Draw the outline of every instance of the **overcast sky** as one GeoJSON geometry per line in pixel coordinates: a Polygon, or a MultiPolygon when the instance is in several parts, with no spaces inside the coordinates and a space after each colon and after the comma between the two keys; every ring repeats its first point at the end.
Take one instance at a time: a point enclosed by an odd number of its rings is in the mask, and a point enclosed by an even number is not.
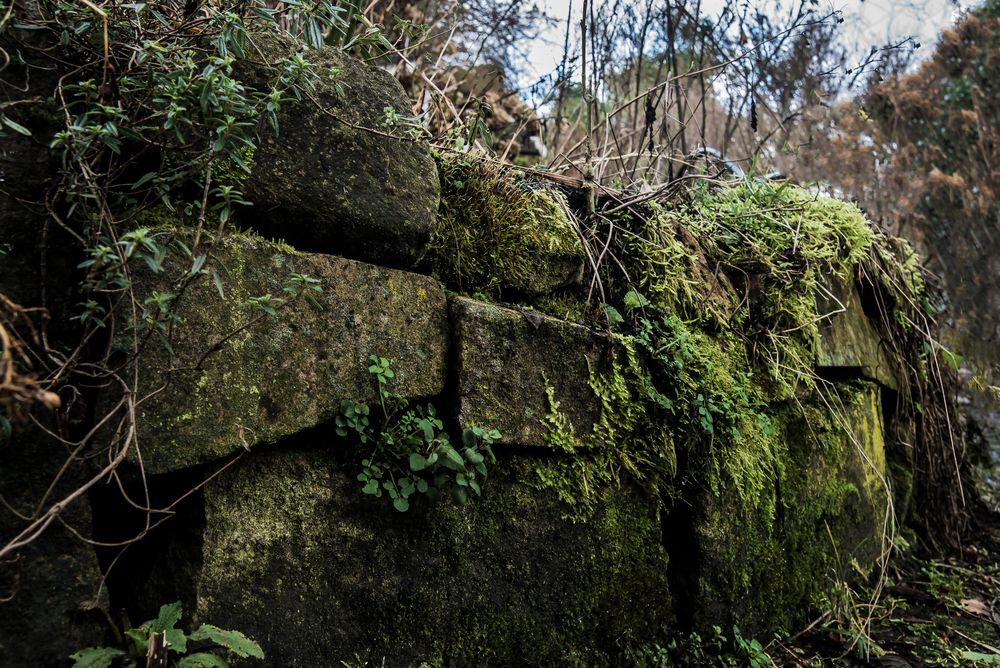
{"type": "MultiPolygon", "coordinates": [[[[937,36],[944,27],[951,25],[960,10],[977,4],[968,0],[912,0],[901,2],[890,0],[842,0],[838,2],[820,0],[820,10],[842,10],[845,21],[843,28],[846,42],[863,54],[873,46],[911,36],[922,45],[918,53],[922,58],[930,55],[937,40],[937,36]]],[[[525,83],[552,72],[556,67],[560,58],[566,18],[570,0],[537,0],[537,4],[550,16],[558,20],[558,25],[546,31],[531,45],[527,54],[530,71],[525,74],[525,83]]],[[[702,0],[703,13],[716,16],[728,2],[724,0],[702,0]]],[[[756,0],[756,4],[767,11],[776,12],[779,4],[776,0],[756,0]]],[[[573,11],[577,18],[583,0],[572,0],[573,11]]],[[[578,34],[578,18],[574,19],[574,27],[578,34]]]]}

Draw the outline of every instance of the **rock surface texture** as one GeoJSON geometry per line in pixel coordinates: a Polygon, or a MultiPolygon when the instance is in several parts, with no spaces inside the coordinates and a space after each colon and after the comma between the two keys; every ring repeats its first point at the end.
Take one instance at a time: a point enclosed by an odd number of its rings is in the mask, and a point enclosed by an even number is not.
{"type": "MultiPolygon", "coordinates": [[[[85,497],[75,501],[61,513],[59,522],[3,563],[0,572],[0,666],[62,666],[70,654],[83,647],[101,644],[106,630],[107,593],[99,590],[102,572],[93,549],[72,532],[90,537],[92,521],[91,509],[85,497]]],[[[0,493],[5,503],[0,510],[0,541],[5,545],[29,526],[31,520],[40,516],[39,501],[44,499],[41,512],[67,496],[86,480],[86,470],[78,464],[62,472],[58,484],[50,487],[66,460],[66,449],[50,441],[36,429],[21,431],[19,438],[0,447],[4,463],[0,470],[0,493]]]]}
{"type": "MultiPolygon", "coordinates": [[[[255,203],[246,213],[250,224],[266,236],[285,240],[302,250],[336,254],[406,269],[414,264],[429,237],[437,209],[440,190],[436,168],[426,143],[393,136],[394,129],[386,124],[386,107],[408,116],[410,104],[395,78],[377,67],[365,65],[332,47],[308,52],[318,77],[309,99],[300,104],[287,106],[279,115],[280,133],[267,136],[255,153],[246,195],[255,203]]],[[[250,85],[264,86],[273,76],[265,67],[279,65],[281,60],[295,53],[295,43],[274,37],[255,36],[247,60],[239,62],[239,71],[250,85]]]]}
{"type": "Polygon", "coordinates": [[[193,581],[198,619],[236,627],[263,641],[271,665],[328,665],[333,656],[406,667],[432,656],[482,665],[562,665],[574,658],[613,662],[609,649],[626,637],[630,642],[661,633],[671,616],[672,602],[666,581],[667,565],[654,500],[633,489],[602,492],[600,511],[586,523],[567,520],[557,499],[524,484],[533,474],[531,459],[503,457],[489,495],[473,506],[421,503],[403,516],[372,497],[359,494],[353,471],[323,442],[316,449],[270,451],[243,463],[211,483],[204,492],[205,533],[190,538],[200,544],[201,561],[193,581]]]}
{"type": "Polygon", "coordinates": [[[454,331],[454,347],[457,373],[458,419],[463,426],[489,426],[500,430],[504,443],[531,446],[546,446],[548,432],[543,419],[554,410],[553,402],[558,403],[558,409],[571,423],[575,432],[587,435],[600,417],[601,406],[589,385],[589,368],[599,367],[610,350],[611,342],[588,328],[526,310],[517,310],[455,296],[449,302],[454,331]]]}
{"type": "MultiPolygon", "coordinates": [[[[211,461],[262,443],[271,443],[327,421],[337,414],[342,400],[370,401],[376,398],[376,385],[367,370],[371,354],[393,359],[397,375],[397,390],[412,398],[440,394],[446,376],[447,322],[445,295],[439,284],[431,278],[326,255],[306,254],[254,237],[233,235],[215,250],[219,264],[228,271],[219,279],[225,299],[207,276],[189,286],[174,307],[181,322],[168,350],[157,336],[144,337],[145,391],[160,390],[140,405],[138,417],[143,432],[142,455],[146,472],[161,473],[211,461]],[[319,291],[307,290],[295,298],[284,291],[296,273],[316,280],[319,291]],[[289,300],[273,316],[251,303],[253,298],[283,295],[289,300]]],[[[137,284],[144,293],[166,288],[159,277],[137,266],[137,284]]],[[[134,331],[124,330],[116,342],[124,355],[132,344],[134,331]]]]}

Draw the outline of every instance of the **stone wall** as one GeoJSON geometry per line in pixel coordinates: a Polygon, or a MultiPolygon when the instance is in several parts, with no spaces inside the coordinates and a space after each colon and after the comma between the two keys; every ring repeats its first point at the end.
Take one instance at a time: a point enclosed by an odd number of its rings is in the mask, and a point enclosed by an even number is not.
{"type": "MultiPolygon", "coordinates": [[[[207,283],[177,309],[197,341],[177,337],[173,367],[193,368],[208,344],[224,338],[242,320],[225,309],[244,290],[260,294],[281,284],[274,268],[305,270],[325,280],[317,304],[302,302],[226,341],[195,370],[176,372],[166,389],[141,406],[142,462],[155,487],[180,471],[184,486],[209,479],[190,502],[197,520],[171,530],[172,549],[157,548],[153,566],[134,567],[132,577],[157,583],[175,576],[183,585],[175,592],[201,620],[242,629],[260,641],[275,665],[316,665],[353,656],[400,666],[435,657],[498,664],[620,661],[628,651],[686,629],[705,628],[726,619],[760,631],[796,624],[803,606],[837,577],[849,574],[851,560],[871,567],[885,548],[888,478],[883,394],[890,391],[865,353],[879,348],[868,327],[839,331],[864,313],[832,318],[820,360],[832,360],[845,410],[836,413],[815,399],[774,406],[789,457],[771,470],[764,484],[780,513],[756,517],[740,503],[735,489],[708,490],[704,480],[686,480],[682,498],[665,499],[632,482],[596,490],[592,510],[580,515],[542,481],[576,456],[549,446],[545,421],[553,395],[574,433],[587,434],[603,411],[587,374],[611,354],[615,344],[606,334],[541,314],[449,294],[428,276],[380,268],[337,257],[299,253],[256,238],[232,237],[220,255],[244,273],[232,273],[222,300],[207,283]],[[335,435],[331,422],[342,399],[374,401],[375,385],[365,370],[371,352],[391,358],[402,391],[412,398],[431,398],[456,426],[493,426],[504,434],[482,498],[462,507],[447,501],[418,501],[405,515],[361,491],[358,447],[335,435]]],[[[161,600],[131,583],[125,586],[134,618],[152,617],[161,600]]],[[[160,380],[167,371],[158,351],[150,354],[149,378],[160,380]]],[[[116,514],[116,499],[103,499],[101,513],[116,514]]]]}
{"type": "MultiPolygon", "coordinates": [[[[298,107],[281,121],[292,130],[264,143],[250,177],[255,203],[244,230],[213,241],[211,263],[219,271],[176,286],[191,260],[169,254],[161,272],[137,262],[131,272],[135,294],[175,291],[169,328],[152,328],[124,301],[111,345],[113,365],[138,364],[137,442],[113,483],[99,485],[78,508],[80,524],[92,520],[110,600],[95,603],[136,622],[153,617],[161,603],[180,599],[196,621],[242,630],[262,644],[270,665],[338,665],[341,660],[402,667],[441,659],[448,665],[615,665],[683,633],[735,622],[752,634],[801,624],[808,605],[839,579],[875,566],[892,541],[909,485],[906,449],[895,425],[896,401],[906,380],[879,318],[865,304],[866,285],[835,228],[809,227],[837,204],[804,205],[807,231],[847,260],[830,266],[821,284],[773,285],[719,259],[725,242],[671,218],[661,227],[656,266],[626,286],[605,279],[606,301],[640,325],[645,318],[669,320],[685,346],[667,378],[640,334],[624,332],[583,281],[585,257],[569,195],[539,183],[516,183],[502,202],[480,202],[528,227],[493,247],[449,193],[426,145],[356,128],[387,105],[403,105],[398,85],[332,51],[322,55],[348,75],[350,85],[320,90],[319,96],[352,121],[298,107]],[[393,390],[413,401],[431,401],[455,442],[472,426],[500,431],[482,494],[464,505],[417,496],[406,513],[362,491],[358,476],[367,447],[335,433],[345,400],[377,407],[379,386],[367,369],[371,354],[391,360],[393,390]],[[764,322],[735,326],[746,308],[766,312],[776,295],[814,304],[823,317],[780,335],[796,341],[794,360],[776,360],[809,375],[785,384],[752,355],[770,340],[764,322]],[[460,248],[478,248],[483,291],[434,268],[463,256],[460,248]],[[543,274],[557,261],[559,280],[524,282],[532,267],[543,274]],[[295,276],[313,278],[318,291],[286,291],[295,276]],[[162,509],[150,531],[136,498],[162,509]],[[255,298],[291,294],[271,314],[255,298]],[[141,533],[145,537],[122,553],[115,545],[141,533]],[[531,210],[503,209],[523,194],[531,210]],[[707,369],[692,392],[690,369],[707,369]],[[451,211],[443,233],[436,211],[451,211]],[[705,313],[697,323],[678,314],[705,313]]],[[[100,577],[92,546],[55,539],[37,547],[61,578],[90,585],[57,593],[23,587],[10,604],[23,618],[48,617],[56,605],[75,609],[95,595],[100,577]]],[[[8,612],[0,629],[0,664],[34,653],[38,665],[59,665],[68,647],[33,638],[8,612]]],[[[175,248],[191,231],[162,224],[155,233],[162,248],[175,248]]],[[[117,405],[122,395],[110,386],[96,400],[99,415],[117,405]]],[[[657,215],[711,216],[664,201],[657,215]]],[[[21,476],[10,466],[3,473],[4,498],[21,476]]],[[[261,62],[245,65],[249,83],[261,62]]]]}

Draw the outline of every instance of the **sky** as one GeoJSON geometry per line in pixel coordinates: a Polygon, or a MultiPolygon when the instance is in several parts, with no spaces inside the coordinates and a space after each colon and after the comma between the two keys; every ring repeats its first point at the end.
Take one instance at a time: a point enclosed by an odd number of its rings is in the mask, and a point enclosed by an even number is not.
{"type": "MultiPolygon", "coordinates": [[[[845,21],[843,26],[846,43],[857,48],[859,54],[865,54],[872,46],[912,37],[921,45],[917,55],[922,59],[932,53],[940,30],[951,25],[960,11],[976,4],[967,0],[911,0],[904,2],[889,0],[820,0],[819,10],[842,10],[845,21]]],[[[545,31],[530,46],[526,55],[530,65],[522,81],[534,80],[555,70],[560,58],[570,0],[536,0],[539,7],[556,20],[556,25],[545,31]]],[[[702,0],[704,14],[717,14],[727,4],[726,0],[702,0]]],[[[764,9],[774,11],[777,3],[772,0],[751,0],[764,9]]],[[[572,0],[575,27],[583,0],[572,0]]]]}

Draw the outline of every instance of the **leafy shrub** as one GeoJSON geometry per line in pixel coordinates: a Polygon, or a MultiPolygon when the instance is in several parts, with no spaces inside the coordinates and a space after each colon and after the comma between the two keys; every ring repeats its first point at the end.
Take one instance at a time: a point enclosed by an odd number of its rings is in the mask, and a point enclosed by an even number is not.
{"type": "Polygon", "coordinates": [[[368,370],[376,380],[379,399],[379,429],[372,424],[370,406],[345,399],[341,405],[341,414],[336,417],[336,433],[342,437],[354,434],[363,446],[372,447],[370,455],[361,462],[362,468],[356,479],[363,484],[362,493],[379,497],[386,493],[398,511],[404,512],[409,509],[411,495],[424,493],[435,500],[443,493],[449,493],[456,502],[463,505],[468,502],[470,489],[477,496],[481,494],[481,482],[487,478],[486,458],[495,463],[491,445],[502,436],[498,430],[475,427],[463,429],[461,445],[453,445],[432,403],[410,406],[406,398],[387,389],[395,376],[389,360],[372,354],[368,370]]]}
{"type": "Polygon", "coordinates": [[[227,660],[213,651],[225,650],[227,656],[264,659],[264,653],[258,644],[238,631],[224,630],[209,624],[203,624],[190,634],[176,627],[182,616],[182,606],[179,601],[161,606],[158,617],[124,632],[126,649],[110,647],[92,647],[80,650],[71,656],[74,668],[107,668],[118,659],[119,665],[125,667],[146,665],[147,659],[164,650],[168,653],[167,662],[158,665],[168,665],[180,668],[227,668],[229,664],[227,660]]]}

